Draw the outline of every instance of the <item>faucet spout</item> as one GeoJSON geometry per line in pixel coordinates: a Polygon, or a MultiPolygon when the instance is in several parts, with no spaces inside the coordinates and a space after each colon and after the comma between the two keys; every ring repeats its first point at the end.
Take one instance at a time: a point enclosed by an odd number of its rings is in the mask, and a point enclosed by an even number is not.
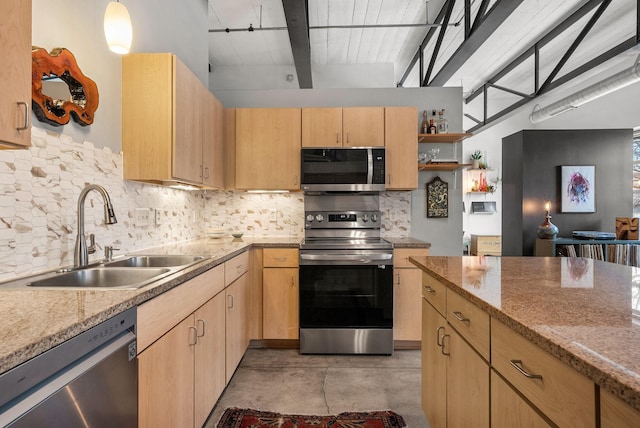
{"type": "Polygon", "coordinates": [[[91,184],[85,187],[81,192],[78,199],[77,220],[77,234],[74,255],[74,267],[81,267],[88,264],[88,252],[84,227],[84,206],[87,195],[90,191],[95,190],[102,196],[104,204],[104,220],[105,224],[116,224],[117,220],[110,199],[109,195],[105,188],[99,185],[91,184]]]}

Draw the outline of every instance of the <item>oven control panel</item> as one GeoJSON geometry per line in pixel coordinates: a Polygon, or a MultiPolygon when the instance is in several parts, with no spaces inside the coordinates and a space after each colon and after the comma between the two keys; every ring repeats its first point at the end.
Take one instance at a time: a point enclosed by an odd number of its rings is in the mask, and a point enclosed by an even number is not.
{"type": "Polygon", "coordinates": [[[355,211],[343,212],[321,211],[307,211],[305,214],[305,229],[322,229],[326,228],[337,229],[345,229],[372,228],[377,229],[381,227],[381,211],[355,211]]]}

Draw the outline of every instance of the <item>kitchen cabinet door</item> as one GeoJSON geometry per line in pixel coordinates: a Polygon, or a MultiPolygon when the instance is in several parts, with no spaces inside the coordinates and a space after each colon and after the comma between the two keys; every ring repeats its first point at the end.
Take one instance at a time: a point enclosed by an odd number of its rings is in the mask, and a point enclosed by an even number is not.
{"type": "Polygon", "coordinates": [[[384,113],[384,107],[351,107],[342,109],[343,131],[343,147],[385,147],[385,135],[384,128],[385,124],[384,113]]]}
{"type": "Polygon", "coordinates": [[[248,300],[247,285],[248,274],[246,272],[225,289],[226,297],[226,338],[225,342],[226,348],[226,381],[229,382],[231,378],[242,358],[249,344],[247,316],[247,304],[248,300]]]}
{"type": "Polygon", "coordinates": [[[297,108],[244,108],[236,110],[236,140],[235,185],[237,189],[250,190],[299,190],[301,135],[301,110],[297,108]]]}
{"type": "Polygon", "coordinates": [[[302,115],[302,147],[342,147],[343,143],[342,134],[342,108],[303,108],[301,113],[302,115]]]}
{"type": "Polygon", "coordinates": [[[202,183],[203,177],[202,171],[203,165],[202,157],[203,153],[203,108],[206,104],[203,97],[204,88],[196,76],[180,61],[175,61],[175,92],[174,111],[175,140],[173,145],[172,168],[174,178],[194,183],[202,183]]]}
{"type": "Polygon", "coordinates": [[[447,424],[447,360],[441,345],[441,338],[445,331],[446,321],[443,316],[430,305],[425,299],[421,299],[422,303],[422,383],[421,392],[422,406],[431,428],[446,428],[447,424]]]}
{"type": "Polygon", "coordinates": [[[31,72],[32,66],[31,49],[32,5],[31,1],[19,0],[3,0],[0,4],[0,40],[2,40],[3,53],[0,57],[0,80],[2,84],[2,96],[0,96],[0,148],[20,148],[30,146],[31,130],[29,123],[31,116],[30,110],[31,102],[31,72]]]}
{"type": "Polygon", "coordinates": [[[541,416],[519,395],[493,370],[491,370],[491,426],[496,428],[507,427],[530,428],[553,427],[541,416]]]}
{"type": "Polygon", "coordinates": [[[418,147],[418,112],[416,107],[385,107],[385,125],[384,129],[386,154],[386,190],[413,190],[418,188],[418,171],[417,167],[418,147]]]}
{"type": "Polygon", "coordinates": [[[213,188],[220,189],[224,188],[224,167],[225,163],[224,154],[224,110],[222,105],[213,94],[207,91],[203,91],[204,101],[203,140],[202,152],[203,174],[203,185],[209,188],[213,188]]]}
{"type": "Polygon", "coordinates": [[[225,345],[226,340],[225,315],[225,295],[222,291],[195,312],[195,325],[197,329],[198,338],[195,350],[195,403],[194,407],[195,415],[195,426],[199,427],[204,425],[208,416],[225,388],[226,382],[225,345]]]}
{"type": "Polygon", "coordinates": [[[447,336],[442,339],[444,352],[448,354],[447,381],[447,428],[453,428],[489,428],[489,366],[459,334],[453,328],[447,327],[447,336]]]}
{"type": "Polygon", "coordinates": [[[395,269],[394,265],[394,274],[395,278],[394,291],[394,325],[393,329],[394,335],[394,340],[421,341],[421,288],[422,270],[415,268],[401,268],[395,269]]]}
{"type": "Polygon", "coordinates": [[[195,341],[194,318],[192,314],[138,355],[139,403],[139,424],[140,428],[161,426],[190,427],[194,426],[194,414],[193,410],[194,396],[193,380],[194,376],[194,363],[195,341]]]}
{"type": "Polygon", "coordinates": [[[263,339],[299,339],[299,316],[298,312],[299,302],[299,295],[298,268],[265,268],[263,271],[263,339]]]}

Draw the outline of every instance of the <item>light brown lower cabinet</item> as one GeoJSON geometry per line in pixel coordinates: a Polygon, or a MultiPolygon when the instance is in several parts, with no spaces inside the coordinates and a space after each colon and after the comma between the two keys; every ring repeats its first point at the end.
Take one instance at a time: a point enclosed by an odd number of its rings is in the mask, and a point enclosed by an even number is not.
{"type": "Polygon", "coordinates": [[[410,256],[428,256],[430,249],[422,248],[403,248],[394,250],[394,301],[393,328],[394,340],[399,341],[421,341],[422,324],[421,321],[421,295],[422,271],[408,261],[410,256]]]}
{"type": "Polygon", "coordinates": [[[241,360],[249,344],[249,328],[247,319],[248,313],[248,295],[247,291],[248,281],[247,282],[248,274],[246,272],[225,288],[226,296],[226,381],[229,382],[241,360]]]}
{"type": "Polygon", "coordinates": [[[607,391],[601,389],[600,394],[601,428],[635,428],[640,427],[640,412],[623,402],[612,394],[607,391]]]}
{"type": "Polygon", "coordinates": [[[298,250],[290,248],[265,248],[263,252],[263,339],[299,339],[299,319],[298,309],[299,305],[298,258],[298,250]]]}
{"type": "Polygon", "coordinates": [[[448,324],[446,319],[423,298],[422,304],[423,310],[422,405],[431,428],[459,428],[466,427],[489,428],[489,366],[471,346],[448,324]]]}
{"type": "Polygon", "coordinates": [[[249,283],[249,252],[244,252],[221,265],[201,274],[139,306],[138,313],[139,427],[173,426],[178,427],[198,427],[202,426],[238,365],[248,346],[252,329],[252,318],[249,313],[252,297],[248,291],[249,283]]]}
{"type": "Polygon", "coordinates": [[[138,357],[139,383],[139,425],[143,427],[172,426],[202,426],[225,386],[225,356],[224,351],[225,329],[224,293],[219,293],[146,349],[138,357]]]}
{"type": "Polygon", "coordinates": [[[493,370],[491,370],[491,421],[492,427],[513,427],[528,428],[553,427],[541,416],[517,393],[493,370]]]}
{"type": "Polygon", "coordinates": [[[298,301],[299,297],[298,272],[298,268],[268,268],[263,270],[263,335],[264,339],[299,339],[299,333],[298,310],[299,305],[298,301]]]}

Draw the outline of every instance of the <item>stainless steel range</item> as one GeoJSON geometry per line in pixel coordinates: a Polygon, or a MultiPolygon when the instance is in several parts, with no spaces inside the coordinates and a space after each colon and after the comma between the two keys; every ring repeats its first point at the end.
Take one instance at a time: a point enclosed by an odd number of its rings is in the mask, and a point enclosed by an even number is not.
{"type": "Polygon", "coordinates": [[[393,354],[393,252],[391,243],[380,238],[381,216],[377,194],[321,194],[305,196],[305,238],[300,247],[300,353],[308,354],[393,354]]]}

